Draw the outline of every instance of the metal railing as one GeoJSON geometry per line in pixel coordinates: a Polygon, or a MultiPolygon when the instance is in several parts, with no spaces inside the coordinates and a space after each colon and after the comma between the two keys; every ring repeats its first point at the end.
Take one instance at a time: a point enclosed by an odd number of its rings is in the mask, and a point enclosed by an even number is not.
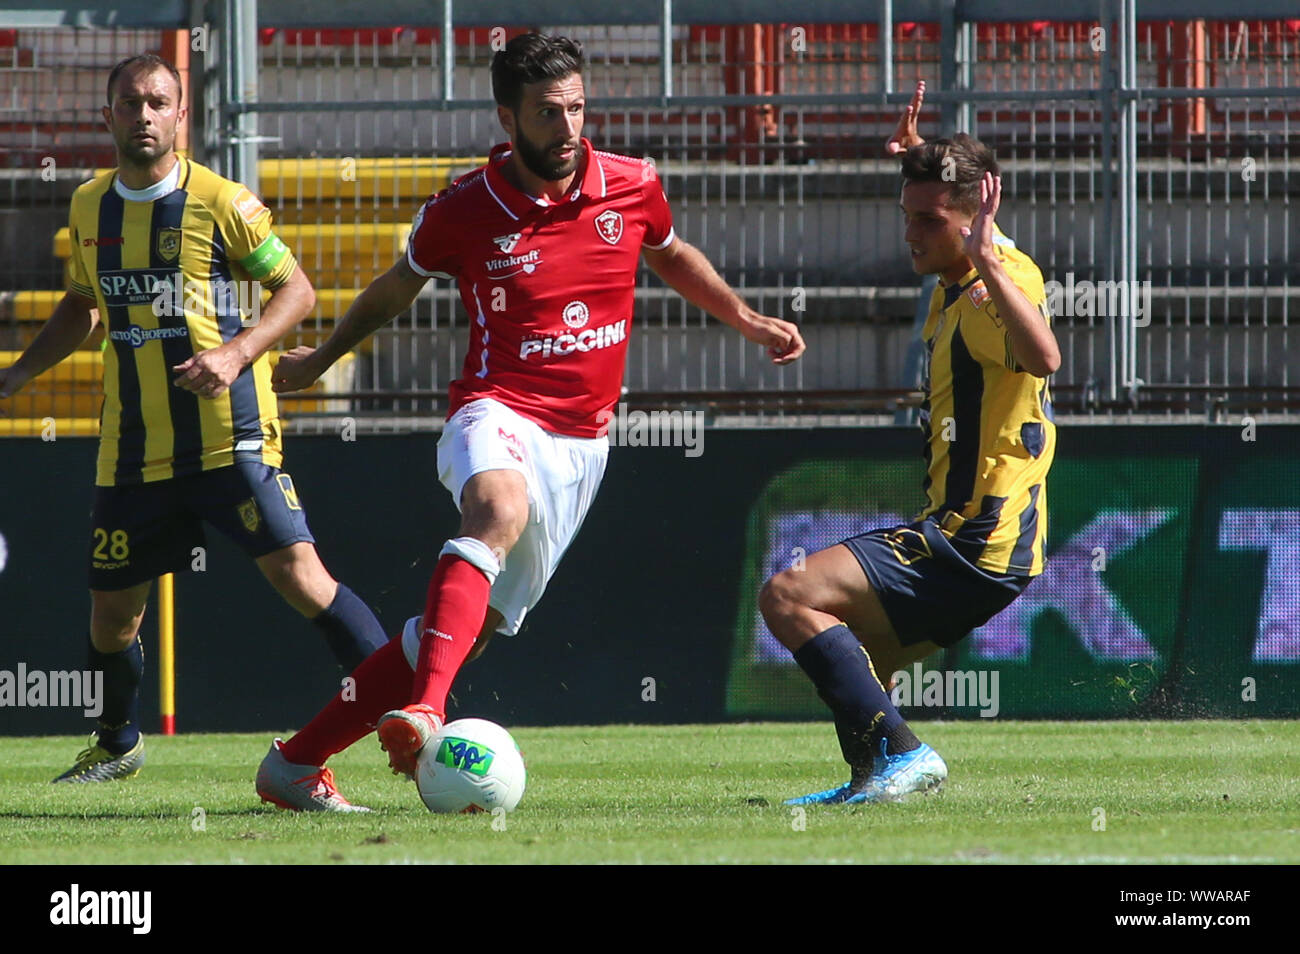
{"type": "MultiPolygon", "coordinates": [[[[924,6],[920,23],[872,12],[863,23],[709,23],[693,4],[631,4],[622,23],[534,22],[506,2],[488,11],[447,2],[434,24],[399,2],[365,23],[330,22],[329,11],[294,12],[284,3],[210,4],[205,48],[191,53],[200,114],[193,127],[198,158],[258,186],[323,294],[321,307],[289,344],[321,340],[353,295],[397,256],[411,216],[427,191],[475,165],[500,138],[487,68],[500,43],[531,25],[576,36],[588,51],[588,135],[598,147],[656,159],[682,237],[701,247],[728,280],[759,310],[799,321],[810,346],[806,358],[783,371],[642,271],[625,383],[630,401],[652,406],[687,403],[754,420],[802,421],[808,414],[888,414],[916,388],[908,361],[919,283],[903,253],[896,167],[880,150],[918,78],[929,84],[923,134],[968,130],[993,145],[1003,167],[1007,200],[998,222],[1037,262],[1058,295],[1055,322],[1065,361],[1054,382],[1059,409],[1101,417],[1187,420],[1245,411],[1290,418],[1300,406],[1288,343],[1297,279],[1290,202],[1300,185],[1293,155],[1300,88],[1300,21],[1284,19],[1279,4],[1060,3],[1060,21],[1028,22],[1012,3],[924,6]]],[[[469,330],[454,287],[432,282],[413,307],[372,339],[347,374],[331,381],[331,412],[297,413],[298,426],[332,427],[341,400],[351,416],[436,421],[448,383],[460,373],[469,330]]],[[[59,287],[47,262],[0,276],[7,289],[59,287]]],[[[35,132],[10,193],[20,194],[46,143],[35,132]]],[[[81,54],[41,53],[56,87],[81,54]]],[[[20,29],[13,48],[45,50],[56,31],[20,29]]],[[[93,107],[61,91],[60,122],[93,107]]],[[[103,52],[71,73],[106,74],[103,52]]],[[[0,299],[0,334],[18,335],[0,299]]]]}

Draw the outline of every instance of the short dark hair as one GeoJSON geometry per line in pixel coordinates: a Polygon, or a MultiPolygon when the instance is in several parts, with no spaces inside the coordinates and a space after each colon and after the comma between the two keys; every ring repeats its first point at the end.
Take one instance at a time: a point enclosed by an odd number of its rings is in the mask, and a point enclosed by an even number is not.
{"type": "Polygon", "coordinates": [[[513,111],[517,110],[523,98],[523,86],[548,79],[558,79],[574,73],[582,73],[585,62],[581,44],[567,37],[528,33],[515,37],[501,50],[494,55],[491,65],[493,95],[497,104],[513,111]]]}
{"type": "Polygon", "coordinates": [[[911,147],[902,156],[902,173],[905,183],[944,182],[950,184],[949,205],[965,213],[974,214],[978,211],[980,202],[980,184],[986,173],[999,174],[999,167],[991,149],[976,138],[960,132],[950,138],[943,138],[911,147]]]}
{"type": "Polygon", "coordinates": [[[124,59],[115,65],[109,75],[106,87],[107,105],[112,106],[115,85],[120,75],[126,71],[152,72],[158,69],[165,69],[171,74],[178,88],[178,104],[183,98],[183,88],[179,71],[172,63],[154,53],[144,53],[124,59]]]}

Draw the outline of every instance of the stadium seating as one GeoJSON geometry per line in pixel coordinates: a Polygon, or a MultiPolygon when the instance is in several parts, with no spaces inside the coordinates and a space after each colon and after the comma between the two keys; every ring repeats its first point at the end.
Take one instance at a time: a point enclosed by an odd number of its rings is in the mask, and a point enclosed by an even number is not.
{"type": "MultiPolygon", "coordinates": [[[[344,157],[340,159],[265,159],[259,163],[259,191],[276,216],[276,233],[292,248],[317,290],[317,306],[292,343],[313,343],[327,335],[332,322],[343,315],[357,294],[402,255],[415,211],[427,196],[441,190],[455,177],[483,163],[481,158],[453,159],[434,157],[425,159],[344,157]]],[[[61,290],[0,292],[0,322],[43,323],[61,296],[61,290]]],[[[66,264],[71,249],[67,227],[56,232],[52,253],[66,264]]],[[[39,325],[19,333],[17,344],[26,345],[39,325]]]]}
{"type": "MultiPolygon", "coordinates": [[[[41,436],[49,431],[52,421],[55,434],[59,436],[96,436],[99,431],[99,418],[102,402],[103,353],[97,347],[78,351],[28,384],[24,389],[6,402],[6,417],[0,417],[0,436],[41,436]]],[[[323,400],[315,394],[351,391],[355,385],[355,355],[347,354],[301,396],[287,395],[281,397],[281,414],[290,419],[296,414],[345,412],[349,404],[348,400],[323,400]]],[[[20,355],[20,351],[0,351],[0,368],[12,364],[20,355]]],[[[282,352],[270,351],[270,359],[274,363],[282,352]]],[[[92,340],[102,337],[97,333],[92,340]]]]}
{"type": "MultiPolygon", "coordinates": [[[[277,234],[292,248],[318,291],[315,311],[281,343],[283,348],[321,344],[361,290],[402,255],[413,216],[425,198],[445,187],[455,177],[479,165],[483,159],[342,158],[336,159],[265,159],[259,163],[259,192],[275,214],[277,234]]],[[[60,435],[97,434],[102,364],[98,331],[75,354],[34,382],[11,402],[9,417],[0,422],[0,434],[40,436],[52,417],[60,435]]],[[[8,342],[18,350],[30,344],[63,295],[63,290],[0,291],[0,325],[15,329],[8,342]]],[[[354,358],[350,354],[333,368],[311,391],[350,391],[355,386],[354,358]]],[[[345,411],[349,402],[310,400],[289,396],[283,400],[286,414],[345,411]]],[[[71,247],[66,226],[54,235],[53,254],[66,265],[71,247]]],[[[22,351],[0,351],[0,367],[10,364],[22,351]]],[[[369,351],[374,341],[370,338],[359,350],[369,351]]]]}
{"type": "MultiPolygon", "coordinates": [[[[350,222],[335,224],[293,224],[276,226],[276,233],[296,254],[300,263],[316,285],[331,288],[363,288],[384,271],[403,253],[410,225],[358,223],[350,222]]],[[[54,254],[66,262],[70,253],[68,229],[63,227],[54,238],[54,254]]]]}
{"type": "MultiPolygon", "coordinates": [[[[18,330],[14,344],[20,348],[30,343],[65,292],[44,290],[37,291],[0,292],[0,325],[14,324],[18,330]]],[[[360,291],[354,288],[316,288],[317,304],[313,314],[284,340],[285,347],[292,347],[302,344],[316,345],[327,337],[335,320],[342,317],[360,291]]],[[[92,337],[82,348],[98,348],[98,337],[92,337]]],[[[269,298],[269,293],[264,296],[264,301],[269,298]]],[[[366,351],[364,343],[360,350],[366,351]]]]}
{"type": "MultiPolygon", "coordinates": [[[[671,36],[675,94],[712,98],[717,105],[665,109],[648,97],[657,92],[660,45],[656,27],[615,23],[580,28],[590,41],[588,135],[609,149],[654,157],[687,234],[762,308],[780,309],[792,280],[807,294],[809,352],[800,372],[805,387],[848,388],[899,377],[915,308],[915,284],[897,247],[894,170],[877,157],[880,143],[896,122],[897,107],[871,95],[848,101],[844,94],[880,90],[879,29],[868,23],[679,25],[671,36]],[[728,99],[769,94],[809,97],[804,107],[728,103],[728,99]],[[622,96],[638,97],[638,105],[620,108],[601,104],[622,96]]],[[[304,104],[302,111],[269,110],[257,120],[264,158],[256,186],[317,289],[318,307],[283,347],[321,341],[358,293],[399,255],[420,201],[483,160],[427,156],[429,152],[483,152],[500,134],[487,111],[427,109],[440,92],[441,34],[436,27],[261,29],[261,99],[304,104]],[[390,103],[378,109],[338,109],[335,100],[390,103]]],[[[1300,45],[1300,19],[1139,21],[1136,40],[1139,87],[1205,86],[1206,100],[1150,95],[1138,101],[1139,160],[1159,160],[1138,181],[1138,203],[1156,210],[1149,276],[1157,318],[1151,348],[1182,350],[1162,365],[1162,378],[1200,380],[1182,366],[1208,348],[1199,335],[1244,335],[1238,376],[1255,381],[1264,370],[1264,335],[1282,332],[1294,294],[1267,224],[1236,200],[1234,177],[1205,178],[1248,129],[1261,177],[1253,195],[1282,196],[1289,188],[1286,143],[1300,114],[1296,101],[1214,97],[1214,88],[1290,83],[1300,45]],[[1196,244],[1206,198],[1222,202],[1228,266],[1209,262],[1196,244]]],[[[1042,91],[1042,102],[975,101],[969,113],[981,135],[997,149],[1015,191],[1008,224],[1053,276],[1097,277],[1098,190],[1104,188],[1100,99],[1057,94],[1102,85],[1092,22],[972,23],[971,82],[977,90],[1042,91]],[[1056,229],[1054,219],[1068,209],[1069,230],[1056,229]]],[[[15,253],[0,276],[0,349],[29,344],[58,298],[60,261],[49,253],[72,188],[112,150],[96,120],[105,70],[122,54],[157,45],[158,31],[114,31],[109,46],[82,31],[0,30],[0,67],[27,112],[0,119],[0,166],[11,166],[9,221],[24,224],[2,236],[15,253]],[[58,160],[58,182],[33,188],[32,164],[58,160]]],[[[753,369],[736,365],[710,327],[683,326],[653,280],[636,294],[641,333],[633,343],[627,384],[633,391],[748,381],[753,369]],[[688,369],[666,355],[700,353],[688,369]]],[[[445,288],[430,288],[409,318],[368,341],[363,388],[433,393],[462,362],[462,316],[445,288]]],[[[936,90],[944,48],[937,23],[895,22],[895,91],[924,75],[936,90]]],[[[1081,318],[1058,330],[1071,361],[1058,377],[1058,391],[1080,386],[1108,361],[1101,324],[1081,318]]],[[[454,97],[486,99],[485,69],[501,30],[455,29],[454,97]]],[[[922,117],[934,129],[941,110],[934,100],[922,117]]],[[[66,262],[66,232],[54,244],[66,262]]]]}

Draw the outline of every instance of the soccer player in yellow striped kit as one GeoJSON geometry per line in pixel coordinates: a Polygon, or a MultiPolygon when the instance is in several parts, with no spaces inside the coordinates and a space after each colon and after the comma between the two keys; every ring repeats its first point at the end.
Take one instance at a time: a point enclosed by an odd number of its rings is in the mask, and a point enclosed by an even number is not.
{"type": "Polygon", "coordinates": [[[146,53],[123,61],[110,73],[103,116],[116,144],[118,167],[78,187],[70,205],[71,286],[38,336],[13,366],[0,371],[0,398],[7,397],[78,348],[101,320],[105,326],[104,401],[89,554],[91,597],[89,669],[104,671],[104,705],[92,743],[56,781],[93,782],[131,777],[145,761],[137,713],[143,659],[138,634],[153,577],[190,568],[194,547],[204,544],[202,522],[213,524],[249,554],[279,593],[322,632],[341,664],[349,671],[387,639],[371,610],[322,565],[291,477],[282,470],[281,430],[266,351],[313,310],[316,294],[291,252],[271,230],[271,213],[252,192],[175,153],[176,126],[185,117],[179,72],[162,58],[146,53]],[[264,307],[259,301],[262,287],[272,292],[264,307]]]}
{"type": "Polygon", "coordinates": [[[832,712],[850,780],[842,786],[789,800],[791,805],[875,803],[938,787],[948,775],[944,759],[917,738],[894,706],[884,683],[894,672],[956,642],[1008,605],[1043,569],[1046,532],[1046,477],[1056,445],[1047,378],[1061,364],[1039,268],[994,226],[1002,194],[998,165],[989,147],[966,135],[925,143],[914,129],[925,89],[921,83],[887,150],[901,158],[903,183],[901,204],[914,271],[939,277],[922,334],[928,359],[921,419],[927,465],[925,507],[913,524],[870,531],[810,556],[804,568],[782,571],[765,584],[758,606],[772,632],[793,655],[832,712]]]}

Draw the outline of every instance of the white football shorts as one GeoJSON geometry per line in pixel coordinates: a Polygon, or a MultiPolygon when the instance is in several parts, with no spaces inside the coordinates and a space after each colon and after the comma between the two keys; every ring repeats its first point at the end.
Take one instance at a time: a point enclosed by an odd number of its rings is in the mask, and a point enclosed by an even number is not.
{"type": "MultiPolygon", "coordinates": [[[[490,592],[489,605],[504,616],[497,632],[516,635],[528,611],[538,603],[562,557],[579,530],[596,495],[606,467],[609,445],[607,437],[585,439],[552,433],[495,400],[486,397],[463,406],[447,421],[438,444],[437,462],[439,479],[452,495],[459,509],[462,490],[471,477],[484,471],[503,469],[519,471],[525,478],[529,502],[529,522],[512,550],[507,554],[490,592]]],[[[409,660],[418,657],[419,617],[403,629],[403,647],[409,660]]]]}

